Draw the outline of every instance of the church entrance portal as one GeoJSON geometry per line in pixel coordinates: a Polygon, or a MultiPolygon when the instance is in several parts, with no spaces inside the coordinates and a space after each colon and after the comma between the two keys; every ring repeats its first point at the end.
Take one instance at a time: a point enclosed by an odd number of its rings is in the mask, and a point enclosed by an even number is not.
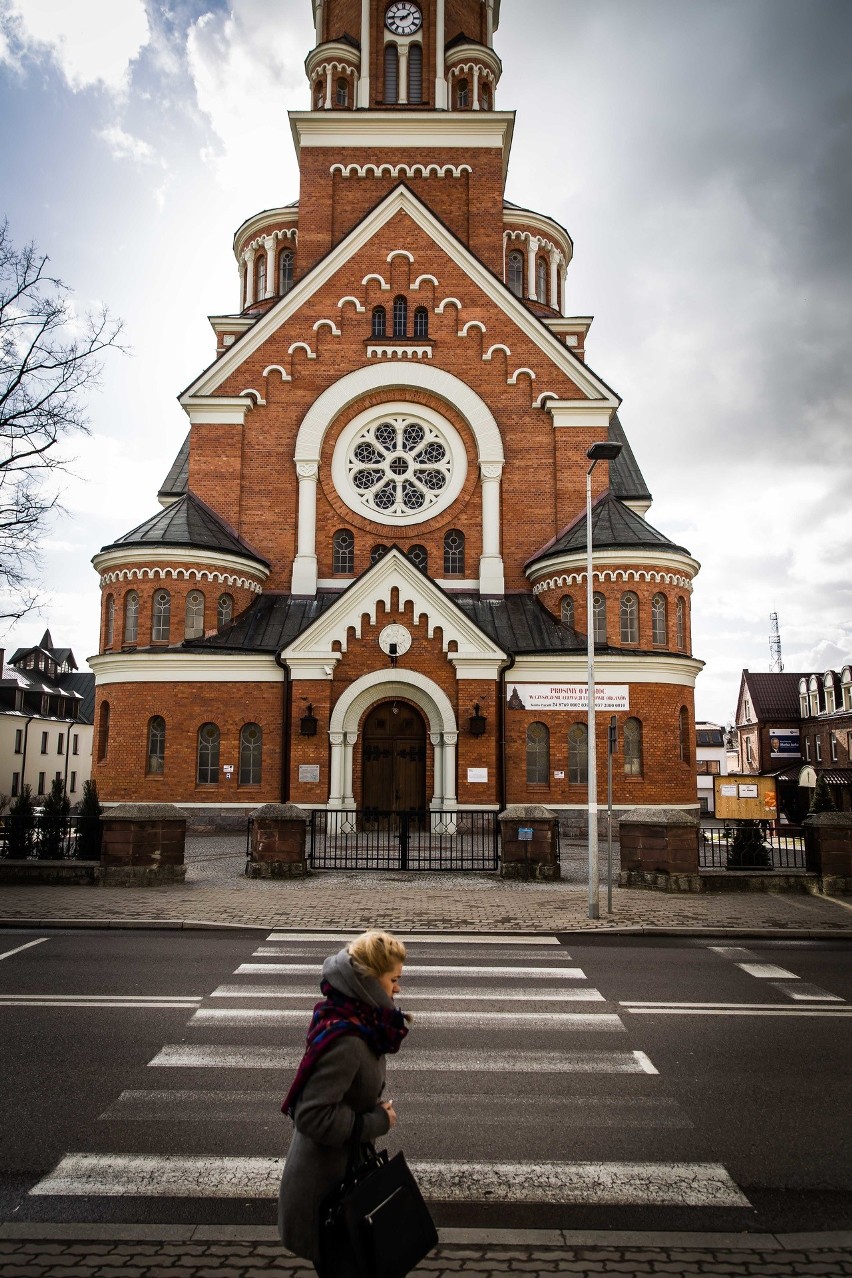
{"type": "Polygon", "coordinates": [[[400,814],[424,813],[426,807],[426,725],[419,711],[409,704],[393,700],[379,704],[370,711],[364,723],[362,737],[362,805],[366,813],[373,812],[400,814]]]}

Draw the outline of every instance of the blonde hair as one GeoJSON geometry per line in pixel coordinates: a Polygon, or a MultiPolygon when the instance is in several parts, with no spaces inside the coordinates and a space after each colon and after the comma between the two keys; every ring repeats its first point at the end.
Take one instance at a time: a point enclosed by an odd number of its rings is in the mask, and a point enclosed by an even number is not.
{"type": "Polygon", "coordinates": [[[390,972],[398,963],[405,961],[406,951],[405,944],[386,932],[378,930],[367,930],[347,946],[347,951],[356,969],[360,974],[379,978],[390,972]]]}

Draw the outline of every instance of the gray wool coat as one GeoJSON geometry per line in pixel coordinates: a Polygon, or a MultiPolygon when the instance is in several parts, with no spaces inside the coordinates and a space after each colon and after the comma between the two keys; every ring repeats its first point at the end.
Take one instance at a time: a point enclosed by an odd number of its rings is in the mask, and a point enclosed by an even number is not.
{"type": "MultiPolygon", "coordinates": [[[[295,1109],[295,1130],[284,1168],[279,1193],[278,1226],[283,1245],[302,1258],[319,1261],[319,1208],[324,1197],[344,1179],[356,1115],[363,1115],[363,1141],[370,1142],[387,1133],[390,1119],[378,1102],[385,1085],[385,1058],[377,1056],[360,1036],[348,1034],[337,1039],[319,1058],[302,1092],[295,1109]]],[[[374,1006],[394,1006],[377,981],[357,974],[345,949],[325,961],[321,975],[343,994],[374,1006]]]]}

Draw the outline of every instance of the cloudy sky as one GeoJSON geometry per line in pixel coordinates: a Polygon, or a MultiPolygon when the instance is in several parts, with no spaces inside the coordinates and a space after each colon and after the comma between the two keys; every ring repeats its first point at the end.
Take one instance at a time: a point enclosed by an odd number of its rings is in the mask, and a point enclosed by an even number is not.
{"type": "MultiPolygon", "coordinates": [[[[697,716],[724,721],[734,706],[741,668],[768,669],[769,612],[779,612],[786,669],[823,669],[852,657],[852,331],[852,4],[845,0],[505,0],[496,44],[506,64],[497,106],[519,111],[507,197],[554,215],[575,237],[568,310],[596,316],[587,351],[589,362],[623,397],[622,419],[655,498],[649,519],[703,562],[694,600],[694,647],[707,664],[697,687],[697,716]]],[[[93,434],[76,445],[76,477],[65,485],[66,514],[45,538],[45,610],[5,638],[6,647],[37,638],[44,623],[81,658],[97,650],[98,590],[89,559],[98,548],[157,510],[156,492],[187,429],[175,396],[213,356],[213,335],[205,318],[238,305],[232,232],[248,214],[296,198],[299,184],[285,111],[309,105],[302,61],[313,40],[308,0],[0,0],[0,204],[18,244],[35,239],[83,306],[104,303],[125,319],[132,356],[111,358],[90,412],[93,434]]]]}

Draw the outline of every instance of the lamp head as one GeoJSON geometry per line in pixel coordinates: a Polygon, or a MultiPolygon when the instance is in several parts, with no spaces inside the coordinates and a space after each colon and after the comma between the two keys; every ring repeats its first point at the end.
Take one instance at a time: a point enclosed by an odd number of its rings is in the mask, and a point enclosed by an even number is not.
{"type": "Polygon", "coordinates": [[[600,461],[611,461],[616,459],[622,451],[623,445],[616,442],[598,442],[591,445],[586,454],[587,458],[594,463],[600,461]]]}

